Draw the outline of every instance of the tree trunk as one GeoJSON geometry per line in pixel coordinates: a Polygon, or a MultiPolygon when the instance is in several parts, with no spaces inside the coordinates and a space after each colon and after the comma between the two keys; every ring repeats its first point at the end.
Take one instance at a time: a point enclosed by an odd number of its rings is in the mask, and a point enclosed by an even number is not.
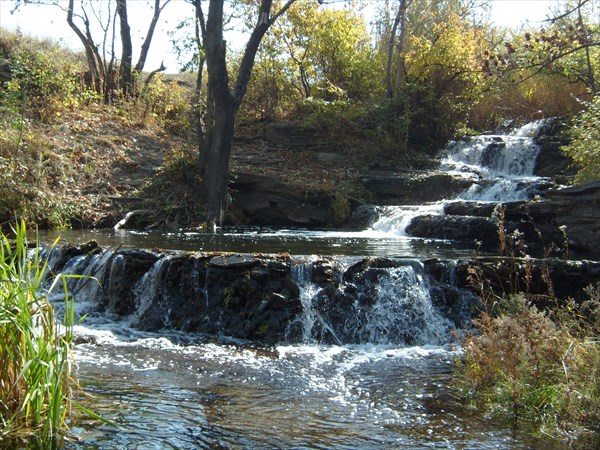
{"type": "Polygon", "coordinates": [[[400,18],[400,34],[399,34],[397,47],[398,59],[396,69],[396,92],[400,92],[401,88],[406,85],[406,73],[405,58],[404,54],[407,34],[406,26],[407,14],[408,8],[412,2],[412,0],[401,0],[398,14],[400,18]]]}
{"type": "MultiPolygon", "coordinates": [[[[205,136],[205,144],[200,155],[200,168],[203,179],[202,192],[206,197],[207,223],[211,227],[222,225],[230,202],[227,190],[229,175],[229,161],[231,152],[236,114],[247,89],[255,59],[262,38],[272,23],[296,1],[288,0],[274,17],[270,17],[272,0],[261,0],[258,12],[258,20],[247,43],[242,59],[233,91],[230,91],[226,60],[226,43],[223,38],[223,0],[210,0],[208,16],[203,34],[208,75],[208,103],[207,132],[205,136]]],[[[199,0],[196,6],[200,7],[199,0]]]]}
{"type": "Polygon", "coordinates": [[[210,140],[204,151],[209,154],[204,179],[206,191],[207,224],[212,225],[219,225],[223,223],[230,202],[227,190],[229,175],[229,162],[232,146],[235,122],[234,99],[228,94],[227,97],[218,100],[219,107],[215,112],[215,121],[210,133],[210,140]]]}
{"type": "Polygon", "coordinates": [[[160,4],[160,0],[155,0],[153,16],[147,32],[147,34],[143,42],[139,58],[134,70],[134,76],[138,76],[142,71],[145,65],[150,46],[156,26],[158,22],[161,13],[164,8],[171,0],[166,0],[161,7],[160,4]]]}
{"type": "MultiPolygon", "coordinates": [[[[74,10],[74,0],[69,0],[67,11],[67,22],[71,28],[76,34],[84,46],[89,73],[90,71],[91,84],[96,93],[102,93],[102,86],[101,59],[95,46],[89,35],[84,34],[74,22],[73,18],[74,10]]],[[[85,25],[88,27],[89,28],[88,24],[85,25]]]]}
{"type": "Polygon", "coordinates": [[[123,94],[127,97],[133,93],[134,83],[134,79],[132,69],[132,45],[130,27],[128,21],[126,0],[117,0],[117,10],[120,20],[120,30],[122,46],[121,64],[120,68],[121,80],[121,87],[123,94]]]}

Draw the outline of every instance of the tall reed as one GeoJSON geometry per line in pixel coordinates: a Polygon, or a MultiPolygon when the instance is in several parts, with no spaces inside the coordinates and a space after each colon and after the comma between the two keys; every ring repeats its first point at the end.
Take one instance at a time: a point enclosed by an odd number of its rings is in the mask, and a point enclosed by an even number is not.
{"type": "Polygon", "coordinates": [[[38,244],[30,249],[26,236],[25,222],[17,222],[13,230],[15,235],[14,241],[4,234],[0,235],[0,441],[33,436],[37,442],[52,444],[66,427],[66,420],[71,410],[71,349],[73,337],[74,305],[72,296],[67,295],[65,276],[56,277],[48,289],[44,288],[48,262],[42,257],[38,244]],[[55,322],[54,309],[48,298],[59,283],[63,286],[65,309],[62,327],[55,322]]]}

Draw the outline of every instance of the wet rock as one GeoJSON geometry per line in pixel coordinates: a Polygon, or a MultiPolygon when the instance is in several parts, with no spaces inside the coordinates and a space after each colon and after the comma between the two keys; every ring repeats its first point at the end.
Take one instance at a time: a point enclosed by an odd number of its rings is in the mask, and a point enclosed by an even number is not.
{"type": "Polygon", "coordinates": [[[415,237],[444,239],[464,241],[471,241],[476,240],[482,242],[482,248],[489,249],[497,248],[498,242],[498,227],[497,222],[493,219],[484,217],[464,216],[429,215],[414,217],[406,229],[407,234],[415,237]]]}
{"type": "Polygon", "coordinates": [[[347,223],[345,228],[349,230],[359,231],[364,230],[368,228],[372,225],[379,219],[380,215],[381,207],[367,204],[358,206],[352,213],[350,218],[347,223]]]}
{"type": "Polygon", "coordinates": [[[104,287],[104,297],[101,303],[107,308],[122,316],[130,314],[134,312],[136,307],[134,289],[136,285],[157,261],[160,257],[158,254],[143,250],[122,250],[113,254],[107,264],[109,269],[105,271],[104,279],[102,283],[104,287]]]}
{"type": "Polygon", "coordinates": [[[476,278],[474,283],[470,281],[473,275],[473,268],[477,269],[480,279],[486,281],[485,285],[493,290],[495,294],[501,297],[520,291],[527,292],[536,299],[538,305],[543,307],[552,306],[556,298],[564,300],[571,298],[580,301],[588,299],[583,289],[590,285],[600,282],[600,261],[577,261],[554,258],[538,259],[487,257],[472,261],[458,261],[456,268],[457,285],[470,288],[478,285],[476,278]]]}
{"type": "Polygon", "coordinates": [[[535,175],[543,177],[550,177],[564,180],[566,177],[570,177],[576,173],[576,167],[573,162],[573,160],[564,153],[561,148],[569,143],[569,139],[564,133],[567,127],[564,121],[560,119],[552,119],[546,120],[535,138],[535,142],[539,148],[539,152],[536,159],[535,170],[535,175]]]}
{"type": "Polygon", "coordinates": [[[141,287],[135,288],[139,299],[143,299],[143,310],[136,311],[135,327],[148,331],[155,331],[162,328],[175,328],[181,330],[223,335],[274,342],[282,337],[288,324],[297,313],[299,308],[298,290],[291,287],[289,260],[278,256],[258,257],[251,255],[201,255],[184,253],[161,259],[149,272],[156,271],[144,281],[155,284],[143,292],[141,287]]]}
{"type": "Polygon", "coordinates": [[[444,322],[440,342],[447,342],[451,333],[450,327],[468,328],[472,315],[481,305],[470,289],[473,269],[478,270],[498,295],[504,295],[517,285],[535,295],[542,307],[550,288],[560,298],[583,299],[582,289],[591,283],[600,282],[600,262],[551,259],[531,259],[483,258],[473,261],[422,260],[401,258],[355,258],[342,260],[335,257],[295,261],[286,255],[232,255],[179,252],[151,252],[143,250],[123,250],[113,254],[101,250],[100,257],[90,257],[90,266],[101,260],[106,265],[99,280],[103,288],[90,291],[99,305],[120,316],[131,316],[132,326],[145,331],[157,331],[166,328],[274,343],[288,340],[313,339],[323,343],[402,342],[409,344],[428,342],[419,330],[426,329],[430,306],[420,306],[423,296],[428,297],[437,311],[435,320],[444,322]],[[302,301],[310,302],[311,335],[306,337],[302,301]],[[299,266],[306,270],[301,280],[291,269],[299,266]],[[303,298],[310,283],[310,299],[303,298]]]}
{"type": "Polygon", "coordinates": [[[257,258],[250,255],[222,255],[211,258],[209,263],[212,267],[227,268],[246,268],[253,267],[260,264],[260,260],[257,258]]]}
{"type": "Polygon", "coordinates": [[[363,182],[368,189],[373,192],[377,204],[398,204],[413,205],[437,201],[453,197],[473,185],[473,180],[447,173],[425,172],[400,173],[396,172],[375,172],[371,171],[363,178],[363,182]]]}
{"type": "Polygon", "coordinates": [[[506,143],[500,138],[497,138],[491,143],[486,147],[481,156],[480,164],[485,167],[493,167],[495,162],[501,158],[506,147],[506,143]]]}

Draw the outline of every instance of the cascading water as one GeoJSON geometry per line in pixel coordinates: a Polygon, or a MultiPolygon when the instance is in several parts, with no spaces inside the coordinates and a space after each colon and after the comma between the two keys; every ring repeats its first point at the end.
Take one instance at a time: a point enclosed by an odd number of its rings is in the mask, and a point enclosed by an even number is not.
{"type": "Polygon", "coordinates": [[[534,138],[544,122],[537,121],[516,129],[507,134],[482,135],[450,143],[446,149],[446,156],[441,160],[440,171],[447,174],[464,179],[473,184],[469,188],[451,198],[425,205],[389,206],[380,208],[378,220],[371,226],[371,230],[384,231],[407,237],[406,228],[415,217],[427,215],[442,215],[446,204],[455,201],[490,202],[508,202],[526,200],[536,195],[536,187],[542,179],[534,175],[535,163],[539,150],[534,138]]]}
{"type": "Polygon", "coordinates": [[[325,322],[316,306],[318,294],[323,290],[312,282],[313,261],[299,263],[292,266],[291,273],[292,278],[298,286],[299,290],[299,296],[302,308],[301,312],[295,321],[301,325],[302,335],[302,342],[309,343],[316,343],[321,339],[317,335],[317,328],[321,330],[321,334],[325,332],[330,334],[338,345],[342,343],[332,329],[330,325],[325,322]]]}
{"type": "MultiPolygon", "coordinates": [[[[72,279],[68,285],[76,297],[78,316],[88,315],[76,329],[79,343],[74,350],[78,363],[78,377],[85,390],[96,397],[90,408],[117,422],[123,429],[84,423],[71,427],[77,437],[65,446],[74,449],[167,448],[345,448],[349,449],[412,448],[560,448],[560,444],[490,421],[472,411],[467,413],[451,401],[448,386],[456,356],[460,351],[453,341],[454,329],[468,322],[474,299],[455,287],[453,264],[434,259],[396,258],[402,254],[414,255],[413,247],[381,245],[372,248],[359,241],[352,248],[352,257],[300,257],[251,255],[244,241],[245,256],[152,251],[85,251],[69,258],[57,271],[95,276],[98,280],[72,279]],[[241,338],[278,336],[282,339],[269,346],[241,338]]],[[[474,180],[479,187],[497,178],[508,180],[518,196],[530,196],[528,189],[518,189],[531,174],[535,151],[528,134],[534,125],[509,136],[478,138],[449,148],[444,169],[474,180]]],[[[380,220],[370,230],[372,236],[401,236],[414,215],[443,213],[445,202],[421,206],[380,208],[380,220]]],[[[457,196],[464,199],[479,195],[481,200],[496,201],[496,194],[477,188],[457,196]]],[[[58,250],[49,257],[53,265],[64,259],[58,250]]],[[[331,241],[328,254],[338,254],[338,241],[331,241]]],[[[284,252],[289,248],[280,243],[273,251],[284,252]]],[[[303,238],[317,240],[316,234],[306,233],[303,238]]],[[[356,232],[352,239],[368,233],[356,232]]]]}
{"type": "Polygon", "coordinates": [[[393,267],[379,268],[369,268],[356,274],[345,275],[346,280],[338,284],[335,299],[342,307],[332,303],[322,295],[323,288],[318,286],[312,279],[312,262],[297,264],[292,267],[292,277],[299,287],[302,311],[296,320],[301,325],[303,342],[328,342],[338,344],[344,343],[401,345],[430,344],[441,345],[449,343],[452,339],[452,330],[455,326],[433,306],[429,284],[422,264],[415,260],[397,260],[393,267]]]}
{"type": "Polygon", "coordinates": [[[447,155],[442,162],[442,168],[448,172],[475,179],[475,184],[457,197],[460,199],[487,202],[514,201],[525,200],[531,197],[533,188],[540,178],[534,176],[535,163],[539,150],[534,138],[543,121],[528,124],[505,135],[482,135],[460,141],[454,142],[448,146],[447,155]]]}

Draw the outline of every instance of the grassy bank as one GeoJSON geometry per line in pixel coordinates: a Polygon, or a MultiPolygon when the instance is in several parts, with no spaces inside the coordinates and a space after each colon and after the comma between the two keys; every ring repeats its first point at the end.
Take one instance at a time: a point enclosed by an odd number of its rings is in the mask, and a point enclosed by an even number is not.
{"type": "Polygon", "coordinates": [[[48,263],[42,258],[38,246],[30,250],[26,237],[24,224],[16,225],[14,241],[4,234],[0,235],[0,364],[2,376],[0,380],[0,447],[6,443],[36,442],[41,448],[49,448],[59,439],[66,426],[66,422],[71,412],[71,402],[73,381],[71,377],[71,353],[74,319],[73,298],[65,294],[65,315],[61,326],[57,325],[53,308],[47,297],[59,282],[66,293],[65,277],[57,277],[49,289],[44,289],[43,284],[48,263]]]}

